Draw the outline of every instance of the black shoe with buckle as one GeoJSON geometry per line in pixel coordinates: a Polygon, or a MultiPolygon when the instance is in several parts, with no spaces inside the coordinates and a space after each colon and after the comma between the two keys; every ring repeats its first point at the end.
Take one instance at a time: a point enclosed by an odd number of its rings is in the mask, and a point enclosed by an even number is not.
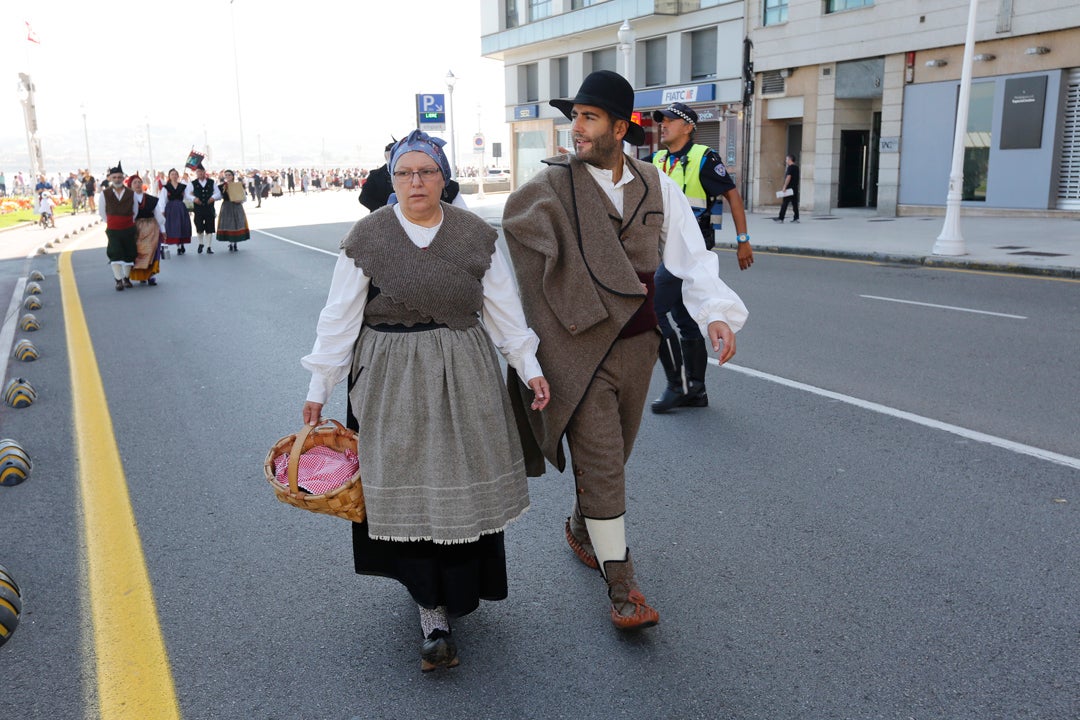
{"type": "Polygon", "coordinates": [[[118,279],[115,281],[116,285],[116,290],[119,291],[123,291],[124,289],[124,284],[122,280],[118,279]]]}
{"type": "Polygon", "coordinates": [[[133,285],[130,279],[131,278],[126,277],[122,280],[124,287],[129,288],[133,287],[133,285]]]}

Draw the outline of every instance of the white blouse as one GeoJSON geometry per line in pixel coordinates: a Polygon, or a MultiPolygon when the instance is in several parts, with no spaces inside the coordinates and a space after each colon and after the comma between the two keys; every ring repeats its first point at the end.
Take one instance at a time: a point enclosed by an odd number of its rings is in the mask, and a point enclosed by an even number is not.
{"type": "MultiPolygon", "coordinates": [[[[326,304],[320,314],[317,326],[317,337],[311,353],[301,359],[301,364],[312,374],[306,401],[326,404],[335,386],[347,377],[351,364],[353,347],[361,329],[370,279],[343,250],[337,259],[326,304]]],[[[482,321],[497,349],[524,380],[528,381],[543,374],[535,355],[540,339],[527,325],[511,269],[497,245],[492,257],[492,263],[482,280],[483,294],[482,321]]],[[[400,205],[394,205],[394,212],[410,240],[419,248],[428,247],[442,224],[429,228],[410,223],[402,214],[400,205]]]]}

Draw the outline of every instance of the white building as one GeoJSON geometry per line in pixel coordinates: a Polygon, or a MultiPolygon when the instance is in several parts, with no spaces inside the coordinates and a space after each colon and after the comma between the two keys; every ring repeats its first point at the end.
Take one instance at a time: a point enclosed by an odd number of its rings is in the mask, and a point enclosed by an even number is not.
{"type": "Polygon", "coordinates": [[[744,0],[482,0],[482,55],[504,61],[508,120],[511,126],[509,154],[515,188],[542,168],[540,160],[557,153],[559,146],[570,147],[569,121],[547,102],[551,99],[572,97],[586,75],[595,70],[611,69],[627,77],[637,92],[635,106],[648,137],[647,144],[637,149],[638,157],[647,157],[658,148],[658,134],[649,113],[678,99],[695,108],[701,120],[696,139],[717,149],[736,175],[742,161],[740,112],[743,98],[744,0]],[[618,33],[624,22],[629,20],[629,32],[618,33]]]}
{"type": "MultiPolygon", "coordinates": [[[[776,203],[774,192],[783,182],[784,154],[795,154],[802,172],[801,205],[819,215],[840,207],[871,207],[884,216],[943,211],[947,193],[969,0],[763,0],[747,3],[747,23],[754,46],[755,85],[752,194],[758,206],[776,203]]],[[[965,146],[964,212],[1037,213],[1080,209],[1080,4],[1075,0],[978,0],[971,99],[965,146]]]]}

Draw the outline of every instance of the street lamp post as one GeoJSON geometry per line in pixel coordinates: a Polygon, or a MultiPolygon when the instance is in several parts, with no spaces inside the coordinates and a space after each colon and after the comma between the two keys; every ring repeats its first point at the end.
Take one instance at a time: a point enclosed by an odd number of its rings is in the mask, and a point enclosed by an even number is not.
{"type": "Polygon", "coordinates": [[[458,78],[453,74],[452,70],[448,70],[445,80],[447,85],[449,97],[448,106],[449,114],[449,118],[452,171],[452,176],[456,177],[458,173],[456,152],[457,146],[454,129],[453,91],[458,78]]]}
{"type": "Polygon", "coordinates": [[[87,118],[85,103],[81,105],[82,116],[84,124],[84,136],[86,152],[87,172],[92,172],[92,167],[88,137],[87,118]]]}
{"type": "Polygon", "coordinates": [[[974,37],[976,18],[977,0],[970,0],[969,10],[957,111],[952,161],[946,207],[946,215],[942,231],[934,245],[932,251],[935,255],[958,256],[967,254],[965,242],[960,229],[960,216],[963,182],[963,164],[969,107],[974,49],[974,37]]]}
{"type": "Polygon", "coordinates": [[[241,161],[241,171],[243,172],[246,167],[242,114],[241,106],[236,37],[235,28],[236,30],[235,16],[233,5],[234,0],[230,0],[230,13],[232,25],[232,34],[234,57],[234,74],[235,78],[238,115],[241,161]]]}
{"type": "Polygon", "coordinates": [[[635,36],[628,20],[624,20],[617,33],[619,50],[623,53],[624,61],[624,76],[633,86],[630,57],[632,46],[635,36]]]}

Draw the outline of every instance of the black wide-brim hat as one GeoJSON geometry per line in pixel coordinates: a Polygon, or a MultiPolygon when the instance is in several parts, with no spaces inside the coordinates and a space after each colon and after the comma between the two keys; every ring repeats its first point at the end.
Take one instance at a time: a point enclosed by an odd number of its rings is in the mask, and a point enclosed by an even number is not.
{"type": "Polygon", "coordinates": [[[642,145],[645,141],[645,131],[641,126],[631,120],[634,104],[634,90],[627,80],[617,73],[605,69],[589,74],[582,83],[574,99],[550,99],[549,104],[559,110],[569,119],[574,105],[589,105],[602,108],[616,118],[627,122],[629,127],[624,140],[633,145],[642,145]]]}

